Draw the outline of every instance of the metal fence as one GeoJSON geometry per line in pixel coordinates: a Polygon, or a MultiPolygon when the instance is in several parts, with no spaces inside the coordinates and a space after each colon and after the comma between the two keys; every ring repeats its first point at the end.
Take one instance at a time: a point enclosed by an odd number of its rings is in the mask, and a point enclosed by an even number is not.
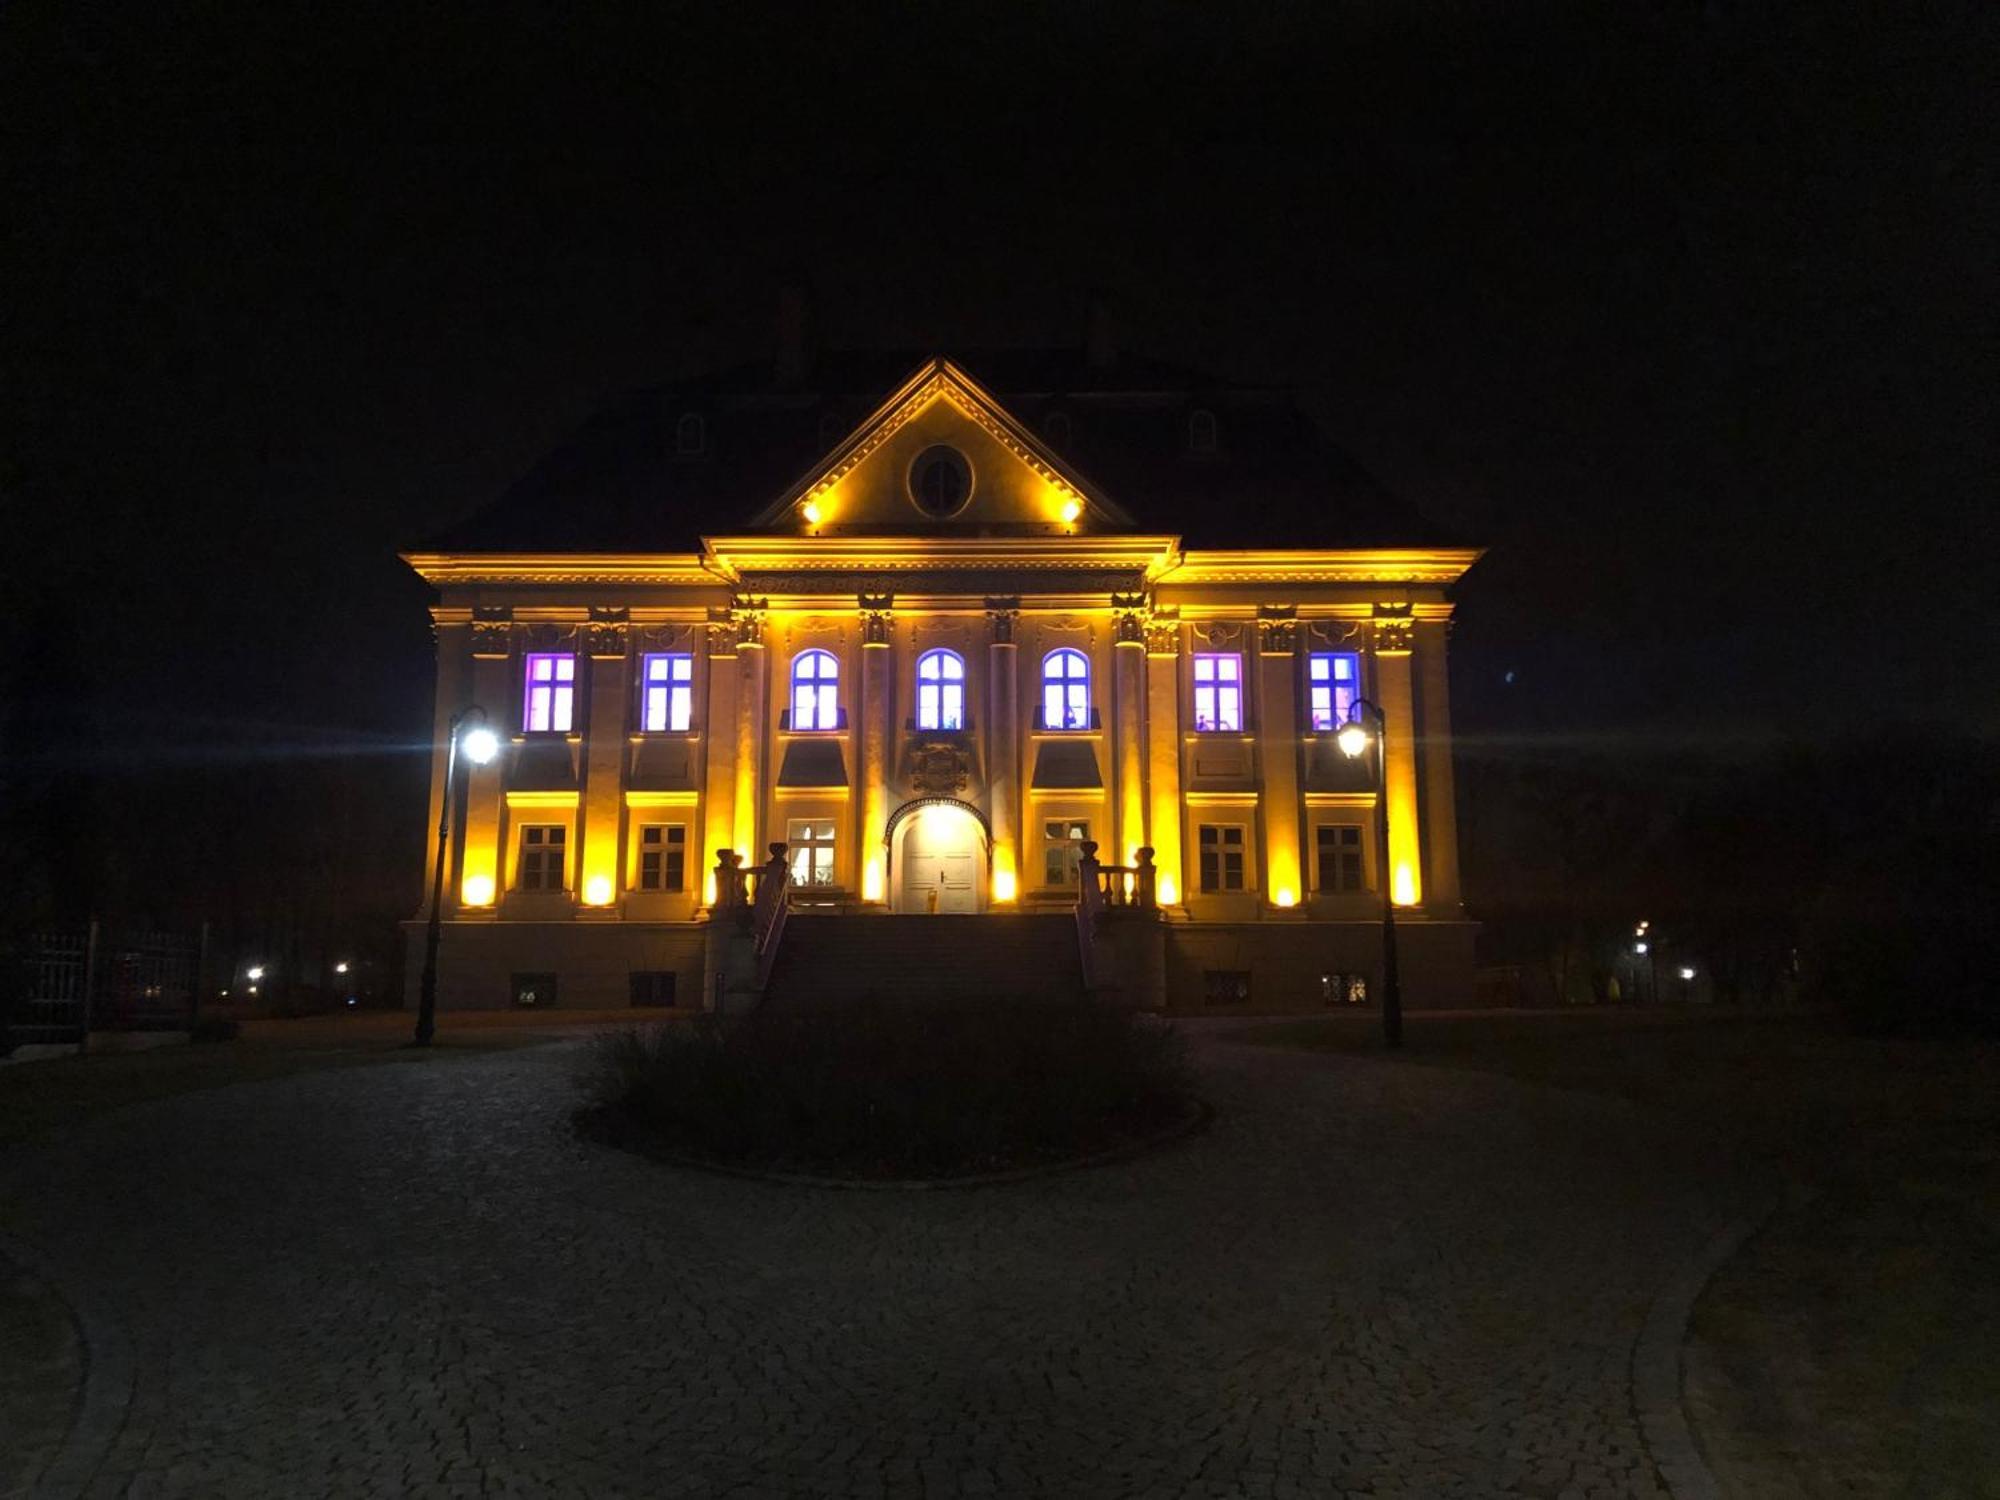
{"type": "Polygon", "coordinates": [[[15,953],[18,991],[9,1015],[0,1016],[13,1045],[79,1043],[91,1031],[183,1031],[192,1024],[203,956],[203,939],[175,933],[106,931],[94,922],[83,928],[45,931],[29,935],[15,953]]]}

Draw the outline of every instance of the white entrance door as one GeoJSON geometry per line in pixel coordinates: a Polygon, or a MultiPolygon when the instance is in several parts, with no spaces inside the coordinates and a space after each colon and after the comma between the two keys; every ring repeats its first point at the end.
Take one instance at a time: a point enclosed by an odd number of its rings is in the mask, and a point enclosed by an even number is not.
{"type": "Polygon", "coordinates": [[[900,837],[898,910],[910,913],[970,913],[979,910],[981,832],[974,817],[958,808],[936,806],[923,808],[909,818],[900,837]]]}

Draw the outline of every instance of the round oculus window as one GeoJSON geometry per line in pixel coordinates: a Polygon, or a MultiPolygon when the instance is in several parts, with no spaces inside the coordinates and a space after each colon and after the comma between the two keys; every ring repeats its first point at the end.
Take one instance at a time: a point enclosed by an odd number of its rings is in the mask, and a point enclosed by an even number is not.
{"type": "Polygon", "coordinates": [[[918,508],[933,518],[945,518],[954,515],[966,505],[972,492],[972,475],[969,463],[959,451],[947,445],[930,446],[917,455],[909,470],[908,483],[911,498],[918,508]]]}

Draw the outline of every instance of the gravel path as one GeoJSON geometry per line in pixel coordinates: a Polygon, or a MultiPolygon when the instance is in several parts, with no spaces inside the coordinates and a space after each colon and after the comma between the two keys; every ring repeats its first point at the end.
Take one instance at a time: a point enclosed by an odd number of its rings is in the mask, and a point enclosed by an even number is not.
{"type": "Polygon", "coordinates": [[[92,1495],[1293,1495],[1642,1496],[1665,1493],[1632,1409],[1631,1356],[1655,1291],[1756,1193],[1715,1150],[1624,1104],[1464,1073],[1243,1047],[1205,1036],[1197,1050],[1218,1115],[1208,1134],[1130,1163],[989,1189],[915,1194],[830,1192],[676,1171],[570,1136],[572,1045],[430,1066],[420,1059],[193,1095],[129,1110],[9,1160],[0,1176],[0,1220],[114,1317],[131,1352],[133,1399],[87,1490],[92,1495]]]}

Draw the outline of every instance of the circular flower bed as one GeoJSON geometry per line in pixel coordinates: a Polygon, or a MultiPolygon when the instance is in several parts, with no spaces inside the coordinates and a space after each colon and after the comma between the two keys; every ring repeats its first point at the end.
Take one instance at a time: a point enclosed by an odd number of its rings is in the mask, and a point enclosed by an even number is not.
{"type": "Polygon", "coordinates": [[[1199,1110],[1181,1036],[1161,1020],[1091,1003],[965,1005],[872,1002],[826,1009],[767,1009],[734,1018],[702,1017],[613,1033],[595,1040],[582,1080],[588,1103],[577,1115],[579,1128],[595,1139],[739,1169],[832,1180],[933,1180],[988,1176],[1065,1163],[1143,1144],[1191,1121],[1199,1110]]]}

